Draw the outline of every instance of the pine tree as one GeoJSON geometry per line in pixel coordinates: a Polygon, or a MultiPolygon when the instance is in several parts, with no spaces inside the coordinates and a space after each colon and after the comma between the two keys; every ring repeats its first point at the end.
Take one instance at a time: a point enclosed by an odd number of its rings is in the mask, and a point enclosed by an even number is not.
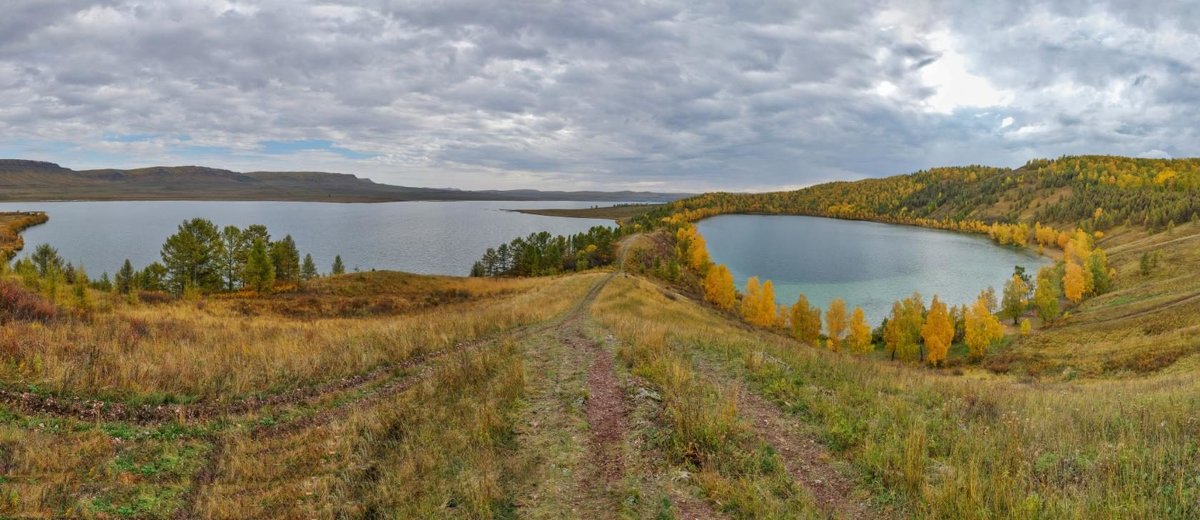
{"type": "Polygon", "coordinates": [[[262,295],[268,293],[273,289],[275,281],[275,267],[272,262],[265,242],[260,238],[255,240],[248,254],[245,272],[246,285],[262,295]]]}
{"type": "Polygon", "coordinates": [[[344,264],[340,255],[336,255],[334,261],[332,265],[331,272],[332,275],[341,275],[345,273],[345,268],[344,264]]]}
{"type": "Polygon", "coordinates": [[[176,294],[182,294],[185,288],[191,288],[203,291],[217,291],[223,287],[220,260],[222,254],[223,246],[218,229],[212,222],[201,218],[196,218],[182,223],[179,227],[177,233],[168,238],[161,250],[162,261],[166,268],[170,289],[176,294]]]}
{"type": "Polygon", "coordinates": [[[870,352],[873,346],[872,341],[871,327],[867,322],[862,308],[856,306],[851,315],[848,340],[851,351],[857,354],[864,354],[870,352]]]}
{"type": "Polygon", "coordinates": [[[285,282],[297,282],[300,278],[300,258],[298,249],[294,241],[290,235],[286,235],[284,238],[271,244],[270,249],[271,259],[275,269],[276,279],[285,282]]]}
{"type": "Polygon", "coordinates": [[[135,275],[135,272],[129,259],[126,259],[121,267],[117,272],[114,279],[117,293],[129,295],[135,288],[133,283],[135,275]]]}
{"type": "Polygon", "coordinates": [[[830,302],[830,306],[826,312],[826,328],[829,341],[829,349],[835,351],[839,351],[847,326],[846,305],[843,299],[837,298],[830,302]]]}
{"type": "Polygon", "coordinates": [[[935,295],[931,303],[928,314],[921,329],[921,334],[928,352],[927,357],[928,362],[935,366],[944,363],[948,356],[949,349],[954,336],[954,325],[946,306],[935,295]]]}
{"type": "Polygon", "coordinates": [[[242,281],[242,275],[245,264],[248,245],[244,240],[244,234],[238,227],[230,225],[221,229],[221,239],[223,246],[220,262],[222,275],[225,281],[225,289],[233,292],[242,281]]]}
{"type": "Polygon", "coordinates": [[[307,281],[315,278],[319,276],[316,266],[310,254],[306,254],[304,258],[303,265],[301,269],[301,279],[307,281]]]}

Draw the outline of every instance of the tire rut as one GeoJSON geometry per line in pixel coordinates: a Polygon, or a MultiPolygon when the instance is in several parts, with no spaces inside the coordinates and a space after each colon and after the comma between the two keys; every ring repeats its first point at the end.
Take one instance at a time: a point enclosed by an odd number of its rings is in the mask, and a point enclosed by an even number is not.
{"type": "Polygon", "coordinates": [[[347,415],[354,410],[363,408],[409,389],[421,381],[433,368],[432,361],[457,353],[462,353],[506,339],[516,339],[562,329],[565,323],[577,321],[613,275],[611,274],[595,284],[575,306],[564,315],[547,323],[523,326],[489,337],[458,345],[450,349],[445,349],[434,356],[427,356],[422,363],[411,363],[408,367],[419,366],[420,370],[416,373],[401,377],[381,386],[367,395],[333,408],[324,410],[316,414],[284,423],[256,426],[247,431],[221,435],[214,434],[209,436],[212,447],[196,476],[192,487],[185,493],[183,503],[174,516],[177,520],[201,518],[196,508],[204,489],[211,485],[220,475],[220,461],[227,449],[227,445],[234,435],[247,435],[252,439],[259,440],[276,437],[323,425],[347,415]]]}
{"type": "MultiPolygon", "coordinates": [[[[759,437],[770,445],[780,457],[786,469],[795,482],[807,490],[824,513],[834,518],[851,519],[877,518],[887,516],[871,510],[868,504],[853,497],[854,486],[852,481],[844,475],[828,461],[833,457],[828,450],[818,439],[802,430],[796,420],[787,416],[776,406],[760,396],[738,384],[734,385],[739,414],[747,421],[759,437]]],[[[697,368],[708,379],[725,383],[728,379],[709,366],[700,363],[697,368]]]]}

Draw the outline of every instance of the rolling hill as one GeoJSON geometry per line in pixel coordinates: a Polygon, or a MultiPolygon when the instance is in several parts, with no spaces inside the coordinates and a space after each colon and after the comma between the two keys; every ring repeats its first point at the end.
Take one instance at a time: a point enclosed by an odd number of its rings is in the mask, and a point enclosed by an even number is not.
{"type": "Polygon", "coordinates": [[[420,188],[381,184],[349,174],[318,172],[241,172],[197,166],[153,167],[126,170],[108,169],[76,171],[50,162],[4,159],[0,163],[0,201],[117,200],[261,200],[284,201],[373,202],[424,200],[450,201],[463,200],[550,200],[660,202],[682,198],[684,194],[623,191],[612,192],[594,191],[487,190],[473,191],[442,188],[420,188]]]}

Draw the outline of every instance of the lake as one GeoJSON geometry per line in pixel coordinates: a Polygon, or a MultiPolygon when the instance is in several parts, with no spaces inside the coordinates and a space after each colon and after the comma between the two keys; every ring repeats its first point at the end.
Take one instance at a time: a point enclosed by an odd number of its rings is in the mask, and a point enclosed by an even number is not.
{"type": "Polygon", "coordinates": [[[487,248],[533,232],[548,231],[554,234],[573,234],[597,225],[615,226],[611,220],[548,217],[510,212],[505,209],[578,208],[613,204],[597,202],[497,201],[354,203],[285,202],[165,201],[104,202],[46,202],[0,203],[0,211],[46,210],[50,222],[24,231],[26,255],[38,244],[48,243],[57,248],[65,260],[84,265],[92,276],[115,272],[127,257],[139,268],[159,259],[161,245],[186,218],[205,217],[220,226],[265,224],[275,239],[291,233],[302,254],[311,253],[321,273],[329,271],[335,255],[341,255],[348,270],[390,269],[425,274],[465,275],[487,248]]]}
{"type": "Polygon", "coordinates": [[[842,297],[850,308],[861,305],[869,321],[876,326],[890,313],[892,303],[919,290],[927,304],[934,294],[948,304],[972,303],[980,291],[991,285],[1000,294],[1016,265],[1024,266],[1031,277],[1050,260],[1027,251],[997,245],[984,236],[888,224],[798,216],[726,215],[702,220],[696,226],[707,242],[712,261],[728,265],[739,288],[744,290],[746,280],[752,276],[773,280],[778,303],[791,305],[802,292],[811,303],[827,310],[830,300],[842,297]]]}

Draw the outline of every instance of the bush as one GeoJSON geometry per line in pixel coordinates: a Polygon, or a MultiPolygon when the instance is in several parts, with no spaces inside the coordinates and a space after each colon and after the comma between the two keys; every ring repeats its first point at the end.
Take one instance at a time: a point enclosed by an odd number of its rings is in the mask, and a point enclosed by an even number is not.
{"type": "Polygon", "coordinates": [[[15,283],[10,281],[0,282],[0,322],[12,320],[35,321],[48,322],[57,317],[57,311],[54,305],[41,296],[28,292],[15,283]]]}

